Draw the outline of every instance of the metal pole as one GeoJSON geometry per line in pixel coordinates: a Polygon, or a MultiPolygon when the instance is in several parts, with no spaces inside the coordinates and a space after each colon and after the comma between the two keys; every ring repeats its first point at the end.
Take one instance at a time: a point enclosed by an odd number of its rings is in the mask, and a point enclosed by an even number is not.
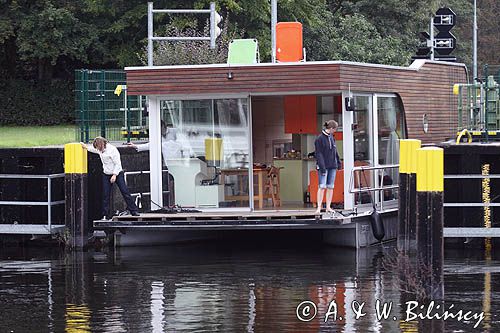
{"type": "Polygon", "coordinates": [[[478,73],[477,72],[477,7],[476,0],[474,0],[474,9],[473,30],[473,80],[475,81],[477,78],[478,73]]]}
{"type": "Polygon", "coordinates": [[[434,27],[433,22],[434,18],[432,17],[431,16],[430,23],[430,40],[431,44],[430,49],[430,60],[434,60],[434,27]]]}
{"type": "Polygon", "coordinates": [[[198,9],[200,10],[194,9],[157,9],[153,10],[153,13],[165,13],[176,14],[174,13],[181,14],[199,14],[210,13],[210,10],[204,9],[198,9]]]}
{"type": "Polygon", "coordinates": [[[48,227],[50,234],[51,232],[51,207],[52,203],[51,190],[51,179],[49,176],[47,179],[47,195],[48,193],[47,199],[47,203],[48,209],[47,207],[48,219],[48,227]]]}
{"type": "Polygon", "coordinates": [[[85,92],[84,94],[86,75],[85,77],[86,70],[80,70],[80,83],[79,81],[80,88],[80,92],[79,90],[80,96],[80,141],[83,142],[85,141],[84,132],[85,134],[85,101],[85,92]]]}
{"type": "Polygon", "coordinates": [[[215,48],[215,42],[216,38],[215,33],[215,24],[216,26],[215,19],[215,4],[216,3],[212,2],[210,4],[210,48],[213,49],[215,48]]]}
{"type": "Polygon", "coordinates": [[[130,121],[131,123],[130,114],[130,109],[128,106],[128,102],[127,89],[125,89],[124,94],[125,102],[124,100],[125,108],[126,126],[127,132],[127,142],[128,144],[131,140],[131,128],[130,121]]]}
{"type": "Polygon", "coordinates": [[[271,0],[271,34],[272,52],[271,56],[272,58],[272,63],[276,63],[276,34],[277,14],[277,0],[271,0]]]}
{"type": "Polygon", "coordinates": [[[82,107],[84,108],[84,113],[85,133],[85,138],[84,143],[89,142],[90,136],[90,120],[89,99],[89,74],[88,70],[84,70],[83,75],[84,79],[83,86],[84,93],[83,94],[84,102],[82,107]]]}
{"type": "Polygon", "coordinates": [[[153,2],[148,2],[148,66],[153,66],[153,39],[152,41],[153,33],[153,2]]]}
{"type": "MultiPolygon", "coordinates": [[[[191,41],[208,40],[212,41],[212,37],[211,36],[209,37],[152,37],[152,40],[155,41],[191,41]]],[[[213,38],[214,44],[216,39],[217,38],[213,38]]]]}
{"type": "Polygon", "coordinates": [[[100,71],[100,81],[97,86],[98,93],[100,97],[100,102],[101,130],[101,134],[99,134],[103,137],[106,137],[106,132],[107,118],[105,98],[105,85],[106,79],[105,74],[106,74],[105,70],[101,70],[103,71],[100,71]]]}

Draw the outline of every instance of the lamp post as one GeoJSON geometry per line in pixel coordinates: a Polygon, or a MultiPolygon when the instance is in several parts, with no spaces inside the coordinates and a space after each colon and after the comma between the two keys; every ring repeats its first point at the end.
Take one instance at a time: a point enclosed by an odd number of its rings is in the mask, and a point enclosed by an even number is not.
{"type": "Polygon", "coordinates": [[[473,81],[477,80],[477,74],[478,76],[477,69],[477,5],[476,0],[474,0],[474,8],[473,29],[473,81]]]}
{"type": "Polygon", "coordinates": [[[271,34],[272,52],[271,57],[272,63],[276,63],[276,35],[277,15],[277,1],[279,0],[271,0],[271,34]]]}

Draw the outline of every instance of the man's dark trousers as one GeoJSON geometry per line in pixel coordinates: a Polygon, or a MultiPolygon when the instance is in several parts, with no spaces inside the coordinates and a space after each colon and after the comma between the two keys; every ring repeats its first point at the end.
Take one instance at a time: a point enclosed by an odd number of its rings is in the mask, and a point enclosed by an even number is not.
{"type": "MultiPolygon", "coordinates": [[[[135,203],[131,195],[125,182],[124,175],[123,171],[118,174],[115,182],[118,186],[121,193],[127,205],[127,209],[132,213],[134,212],[138,212],[138,208],[135,203]]],[[[113,185],[110,181],[112,175],[103,174],[103,200],[102,215],[109,217],[109,209],[111,190],[113,185]]]]}

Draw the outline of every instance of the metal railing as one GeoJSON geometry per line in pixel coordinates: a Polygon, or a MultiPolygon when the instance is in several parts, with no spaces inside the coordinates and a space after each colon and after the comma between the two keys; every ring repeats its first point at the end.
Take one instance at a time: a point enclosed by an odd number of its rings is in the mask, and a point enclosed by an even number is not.
{"type": "MultiPolygon", "coordinates": [[[[383,205],[384,199],[383,192],[387,190],[391,190],[398,189],[400,185],[383,185],[384,176],[386,175],[386,169],[395,169],[399,168],[399,164],[389,164],[391,165],[367,166],[360,166],[354,167],[351,171],[349,183],[349,193],[353,194],[367,192],[378,192],[379,202],[381,211],[383,209],[383,205]],[[375,171],[377,170],[381,170],[380,174],[378,174],[382,182],[382,186],[370,186],[362,187],[361,175],[366,171],[375,171]],[[355,188],[355,182],[354,184],[355,175],[357,175],[356,181],[357,179],[358,188],[355,188]]],[[[375,176],[375,184],[377,185],[379,182],[375,176]]],[[[373,199],[377,204],[377,198],[373,198],[373,199]]],[[[371,175],[367,176],[371,178],[371,175]]],[[[356,203],[354,202],[354,203],[356,207],[356,203]]]]}
{"type": "Polygon", "coordinates": [[[58,174],[40,175],[16,174],[0,174],[0,179],[47,179],[47,201],[18,201],[6,200],[0,201],[0,205],[5,205],[28,206],[47,206],[47,226],[50,233],[52,229],[52,206],[63,204],[65,203],[65,200],[52,201],[52,179],[62,178],[66,175],[63,172],[58,174]]]}
{"type": "MultiPolygon", "coordinates": [[[[139,170],[141,171],[134,171],[124,172],[124,178],[128,186],[127,180],[127,176],[150,174],[150,170],[144,170],[146,171],[139,170]]],[[[136,197],[136,205],[138,205],[138,200],[142,199],[142,196],[147,195],[151,195],[151,193],[149,192],[139,192],[137,193],[131,193],[131,197],[136,197]]],[[[167,173],[168,176],[168,170],[164,169],[166,170],[162,170],[162,174],[167,173]]],[[[171,192],[168,190],[163,190],[162,192],[163,194],[171,192]]],[[[168,187],[169,181],[167,177],[167,189],[168,187]]]]}
{"type": "MultiPolygon", "coordinates": [[[[453,175],[444,175],[444,179],[483,179],[500,179],[500,174],[490,174],[486,175],[476,174],[455,174],[453,175]]],[[[449,202],[444,202],[442,207],[485,207],[489,206],[490,207],[500,207],[500,203],[482,202],[478,202],[474,203],[466,202],[453,203],[449,202]]]]}

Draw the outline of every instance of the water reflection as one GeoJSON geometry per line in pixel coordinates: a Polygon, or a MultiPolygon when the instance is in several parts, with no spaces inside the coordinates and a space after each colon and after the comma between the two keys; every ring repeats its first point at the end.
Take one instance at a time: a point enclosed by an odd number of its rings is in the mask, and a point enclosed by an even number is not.
{"type": "MultiPolygon", "coordinates": [[[[403,306],[407,299],[397,289],[397,272],[384,270],[382,259],[391,249],[378,247],[359,251],[326,247],[315,247],[305,250],[294,247],[283,248],[277,247],[260,249],[232,246],[222,247],[203,245],[144,249],[133,248],[107,253],[52,253],[37,257],[29,253],[2,255],[0,262],[0,332],[25,332],[29,331],[54,332],[176,332],[213,331],[236,332],[433,332],[472,331],[473,322],[441,321],[405,321],[403,306]],[[316,307],[316,317],[308,322],[297,319],[297,305],[304,301],[311,301],[316,307]],[[392,302],[392,310],[387,319],[378,319],[374,308],[377,301],[392,302]],[[364,303],[364,316],[357,318],[352,305],[364,303]]],[[[477,331],[495,332],[500,329],[497,307],[499,295],[496,291],[500,285],[497,272],[482,272],[499,266],[494,258],[486,261],[477,256],[466,256],[460,252],[447,252],[445,275],[446,304],[472,311],[484,311],[485,317],[477,331]],[[466,267],[476,267],[477,274],[472,270],[464,271],[466,267]]]]}

